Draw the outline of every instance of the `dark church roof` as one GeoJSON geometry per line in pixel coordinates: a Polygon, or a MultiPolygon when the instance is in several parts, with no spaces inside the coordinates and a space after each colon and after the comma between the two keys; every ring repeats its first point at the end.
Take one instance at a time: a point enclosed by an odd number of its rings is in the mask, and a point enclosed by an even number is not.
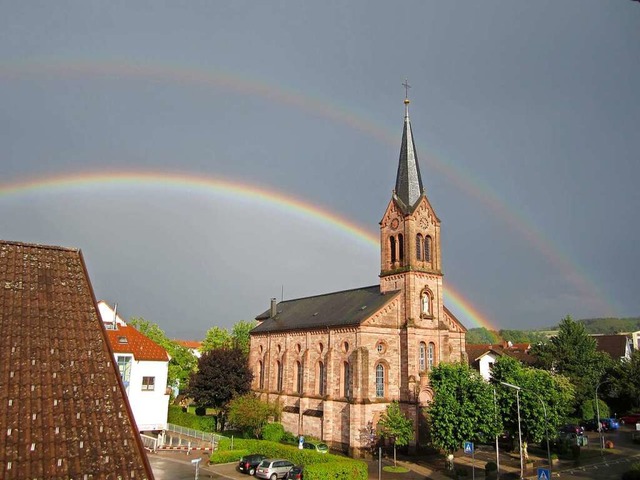
{"type": "Polygon", "coordinates": [[[80,250],[0,241],[0,406],[0,455],[1,477],[5,479],[30,478],[119,478],[154,479],[134,422],[97,307],[82,255],[80,250]]]}
{"type": "Polygon", "coordinates": [[[399,292],[380,293],[379,285],[365,287],[298,299],[279,302],[276,307],[277,314],[273,319],[270,315],[270,309],[257,316],[256,320],[263,321],[250,332],[253,333],[264,333],[268,332],[358,325],[394,298],[399,292]]]}
{"type": "Polygon", "coordinates": [[[405,99],[405,113],[403,133],[394,194],[394,198],[405,214],[411,213],[421,197],[424,193],[417,156],[408,110],[409,99],[405,99]]]}

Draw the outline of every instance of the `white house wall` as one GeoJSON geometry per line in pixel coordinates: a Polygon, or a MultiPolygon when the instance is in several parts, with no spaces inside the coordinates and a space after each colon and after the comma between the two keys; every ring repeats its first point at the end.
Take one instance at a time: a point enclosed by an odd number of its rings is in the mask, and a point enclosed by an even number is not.
{"type": "MultiPolygon", "coordinates": [[[[130,382],[127,391],[129,402],[135,418],[139,431],[161,430],[166,428],[169,401],[170,395],[166,394],[168,363],[160,361],[137,361],[134,358],[131,368],[130,382]],[[143,377],[155,377],[154,390],[143,390],[143,377]]],[[[116,354],[116,358],[120,355],[116,354]]]]}

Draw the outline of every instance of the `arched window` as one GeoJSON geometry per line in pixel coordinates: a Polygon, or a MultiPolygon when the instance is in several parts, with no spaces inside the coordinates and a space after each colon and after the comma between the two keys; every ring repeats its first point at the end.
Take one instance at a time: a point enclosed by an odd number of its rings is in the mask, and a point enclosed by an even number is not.
{"type": "Polygon", "coordinates": [[[326,383],[325,374],[325,366],[324,364],[321,360],[318,365],[318,394],[323,397],[326,393],[326,388],[325,381],[326,383]]]}
{"type": "Polygon", "coordinates": [[[434,343],[430,342],[428,346],[427,357],[427,362],[428,370],[431,371],[434,365],[435,357],[435,347],[434,343]]]}
{"type": "Polygon", "coordinates": [[[282,364],[279,360],[277,363],[277,390],[278,392],[282,392],[283,388],[283,371],[282,364]]]}
{"type": "Polygon", "coordinates": [[[391,258],[391,262],[394,263],[396,262],[396,240],[394,236],[391,236],[389,240],[390,240],[390,248],[391,258]]]}
{"type": "Polygon", "coordinates": [[[398,239],[399,257],[399,261],[402,263],[404,259],[404,245],[403,236],[402,234],[398,234],[398,239]]]}
{"type": "Polygon", "coordinates": [[[418,260],[422,260],[422,250],[423,238],[422,234],[417,234],[416,237],[416,259],[418,260]]]}
{"type": "Polygon", "coordinates": [[[432,260],[432,240],[431,236],[427,235],[425,238],[425,245],[424,250],[425,250],[424,254],[424,258],[426,262],[431,262],[432,260]]]}
{"type": "Polygon", "coordinates": [[[343,367],[343,392],[345,398],[351,398],[351,374],[350,365],[348,362],[344,362],[343,367]]]}
{"type": "Polygon", "coordinates": [[[385,390],[385,373],[383,364],[378,364],[375,371],[376,373],[375,381],[376,393],[376,398],[384,398],[385,390]]]}
{"type": "Polygon", "coordinates": [[[258,365],[258,372],[259,384],[259,388],[262,389],[264,388],[264,373],[263,362],[259,360],[258,365]]]}
{"type": "Polygon", "coordinates": [[[420,342],[419,347],[419,370],[420,372],[425,371],[426,363],[426,352],[427,348],[425,343],[424,342],[420,342]]]}
{"type": "Polygon", "coordinates": [[[296,393],[300,393],[299,394],[303,393],[303,372],[302,365],[300,361],[296,361],[296,393]]]}

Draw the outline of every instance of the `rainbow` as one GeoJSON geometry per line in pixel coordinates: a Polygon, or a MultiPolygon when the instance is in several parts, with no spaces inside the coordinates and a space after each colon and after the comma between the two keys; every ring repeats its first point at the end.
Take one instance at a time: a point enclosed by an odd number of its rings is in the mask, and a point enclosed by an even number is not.
{"type": "MultiPolygon", "coordinates": [[[[323,98],[314,98],[289,89],[284,89],[266,82],[248,79],[222,71],[173,64],[151,63],[147,61],[115,60],[77,60],[48,58],[37,60],[8,62],[0,65],[0,77],[8,80],[31,76],[46,80],[80,76],[112,79],[116,81],[124,79],[138,79],[223,89],[249,95],[253,95],[309,112],[349,126],[373,137],[383,143],[397,148],[397,131],[373,123],[362,114],[352,112],[323,98]]],[[[427,154],[420,156],[431,168],[439,172],[459,189],[477,200],[537,250],[586,298],[591,299],[593,309],[607,315],[616,315],[618,308],[603,295],[603,290],[586,272],[570,259],[568,253],[560,251],[535,225],[524,212],[518,212],[496,194],[490,186],[459,168],[451,161],[445,161],[442,156],[436,157],[425,149],[420,149],[427,154]]]]}
{"type": "MultiPolygon", "coordinates": [[[[379,238],[377,234],[339,215],[295,197],[273,190],[232,180],[181,173],[139,172],[92,172],[27,179],[4,184],[0,183],[0,199],[24,195],[47,194],[76,190],[83,191],[96,188],[123,187],[128,189],[153,188],[173,189],[179,192],[199,193],[205,195],[214,195],[235,201],[247,201],[274,207],[286,213],[309,219],[350,237],[375,252],[379,251],[379,238]]],[[[492,330],[499,330],[489,320],[454,288],[448,283],[445,289],[445,297],[450,308],[456,315],[460,315],[463,323],[472,324],[492,330]]]]}

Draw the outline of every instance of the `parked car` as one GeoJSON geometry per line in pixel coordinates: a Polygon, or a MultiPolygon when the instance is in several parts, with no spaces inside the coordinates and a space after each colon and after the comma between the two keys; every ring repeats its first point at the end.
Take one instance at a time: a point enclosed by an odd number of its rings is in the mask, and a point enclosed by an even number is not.
{"type": "Polygon", "coordinates": [[[257,478],[272,480],[283,479],[288,472],[294,467],[294,464],[287,460],[281,459],[265,459],[260,463],[256,469],[255,474],[257,478]]]}
{"type": "Polygon", "coordinates": [[[598,425],[597,419],[592,419],[585,421],[582,426],[583,426],[584,430],[591,431],[603,431],[607,430],[607,427],[602,419],[601,418],[600,425],[598,425]]]}
{"type": "Polygon", "coordinates": [[[257,467],[263,460],[267,458],[265,455],[255,454],[244,456],[240,459],[238,466],[239,471],[250,475],[254,475],[257,467]]]}
{"type": "Polygon", "coordinates": [[[314,450],[320,453],[328,453],[329,449],[327,444],[323,443],[309,442],[304,442],[303,444],[303,448],[305,449],[314,450]]]}
{"type": "Polygon", "coordinates": [[[288,471],[286,475],[285,474],[284,480],[303,480],[303,467],[301,466],[295,466],[288,471]]]}
{"type": "Polygon", "coordinates": [[[576,424],[568,424],[561,427],[559,431],[563,433],[575,433],[576,435],[580,435],[584,434],[584,427],[581,426],[576,424]]]}
{"type": "Polygon", "coordinates": [[[605,418],[601,420],[606,429],[611,430],[615,430],[619,429],[619,423],[617,419],[613,418],[605,418]]]}
{"type": "Polygon", "coordinates": [[[640,422],[640,413],[631,413],[621,417],[619,423],[622,424],[626,424],[635,425],[635,424],[640,422]]]}

